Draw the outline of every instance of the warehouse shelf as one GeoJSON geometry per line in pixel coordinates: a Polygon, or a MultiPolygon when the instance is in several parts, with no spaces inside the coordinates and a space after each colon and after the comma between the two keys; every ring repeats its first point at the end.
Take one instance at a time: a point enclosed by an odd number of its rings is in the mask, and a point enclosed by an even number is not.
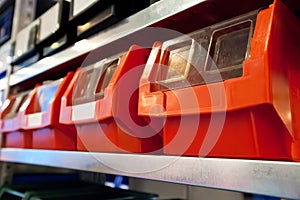
{"type": "Polygon", "coordinates": [[[65,50],[50,57],[46,57],[34,64],[29,67],[24,68],[17,71],[10,76],[10,86],[14,86],[35,76],[52,69],[53,68],[87,53],[99,47],[103,46],[132,33],[142,29],[162,20],[177,13],[181,12],[198,4],[206,0],[183,0],[178,4],[174,4],[174,0],[164,0],[158,2],[143,10],[108,28],[94,36],[88,39],[81,40],[74,45],[66,49],[65,50]]]}
{"type": "MultiPolygon", "coordinates": [[[[71,151],[40,150],[28,149],[2,148],[0,151],[0,161],[2,162],[27,164],[70,169],[109,174],[121,175],[138,178],[170,182],[175,183],[237,191],[242,192],[259,194],[291,199],[300,199],[300,163],[295,162],[251,160],[241,159],[209,158],[157,155],[102,153],[71,151]]],[[[180,3],[174,3],[176,0],[162,0],[141,11],[98,33],[90,38],[79,41],[66,49],[50,57],[46,57],[28,67],[16,71],[7,78],[0,80],[0,90],[6,89],[9,81],[9,86],[16,87],[18,92],[26,89],[18,89],[17,86],[24,87],[28,85],[23,83],[32,81],[32,85],[36,83],[32,80],[42,74],[52,74],[62,68],[67,68],[75,60],[79,60],[94,50],[111,45],[120,39],[152,26],[170,17],[206,2],[212,2],[209,0],[181,0],[180,3]]],[[[298,11],[300,9],[295,6],[294,10],[298,11]]],[[[227,18],[221,15],[220,19],[227,18]]],[[[210,18],[214,21],[214,16],[210,18]]],[[[235,4],[227,4],[231,6],[235,4]]],[[[133,44],[129,40],[128,43],[133,44]]],[[[253,0],[246,0],[249,2],[253,0]]],[[[255,2],[261,2],[257,0],[255,2]]]]}
{"type": "Polygon", "coordinates": [[[300,199],[300,163],[276,161],[247,160],[235,159],[207,158],[185,157],[150,155],[126,154],[102,153],[60,151],[19,149],[5,148],[1,150],[0,160],[7,162],[20,163],[55,167],[111,174],[117,174],[126,176],[185,184],[245,192],[274,196],[292,199],[300,199]]]}

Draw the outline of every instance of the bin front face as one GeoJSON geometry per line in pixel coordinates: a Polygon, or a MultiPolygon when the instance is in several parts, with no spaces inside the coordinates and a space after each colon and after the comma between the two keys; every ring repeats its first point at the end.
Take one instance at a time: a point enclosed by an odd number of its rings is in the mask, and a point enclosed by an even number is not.
{"type": "Polygon", "coordinates": [[[77,146],[79,150],[101,151],[118,152],[123,151],[134,152],[145,152],[154,151],[162,147],[162,143],[161,139],[157,133],[149,139],[141,137],[142,133],[141,129],[136,128],[147,124],[145,118],[137,116],[138,100],[138,83],[146,61],[150,51],[133,45],[127,53],[123,54],[119,54],[100,61],[90,66],[83,68],[78,72],[76,80],[73,83],[73,90],[72,98],[71,104],[72,110],[72,120],[76,126],[78,134],[78,144],[77,146]],[[132,127],[131,121],[137,126],[132,127]]]}
{"type": "Polygon", "coordinates": [[[60,4],[58,3],[57,3],[52,7],[40,17],[39,38],[38,36],[38,41],[42,41],[48,37],[59,28],[60,24],[59,18],[60,14],[59,12],[60,8],[59,9],[60,4]]]}
{"type": "Polygon", "coordinates": [[[14,50],[14,58],[16,59],[30,51],[34,49],[36,42],[36,38],[38,25],[39,21],[37,20],[36,20],[33,22],[25,28],[20,31],[17,35],[16,38],[16,42],[14,50]]]}
{"type": "Polygon", "coordinates": [[[42,85],[37,87],[35,93],[29,99],[26,107],[24,107],[22,114],[25,120],[23,120],[22,128],[29,131],[32,131],[32,147],[38,149],[44,149],[67,150],[76,150],[76,137],[74,127],[70,125],[60,124],[59,120],[61,104],[61,98],[70,82],[73,76],[73,72],[69,72],[64,78],[54,81],[47,81],[42,85]]]}
{"type": "Polygon", "coordinates": [[[49,81],[44,83],[44,84],[37,87],[35,92],[28,101],[28,105],[23,109],[22,115],[24,115],[24,119],[22,125],[24,129],[29,130],[44,128],[48,126],[59,126],[59,115],[60,103],[62,95],[68,83],[70,78],[72,77],[72,73],[69,73],[64,79],[60,79],[55,81],[49,81]]]}
{"type": "Polygon", "coordinates": [[[1,118],[2,124],[1,131],[4,132],[8,132],[18,130],[21,128],[20,125],[20,117],[18,114],[20,110],[21,107],[28,97],[29,92],[25,92],[18,95],[9,97],[4,103],[4,104],[1,109],[1,118]]]}
{"type": "Polygon", "coordinates": [[[8,148],[32,148],[32,132],[30,131],[25,131],[27,132],[21,131],[12,131],[14,132],[5,133],[4,136],[4,146],[8,148]]]}
{"type": "Polygon", "coordinates": [[[25,92],[16,96],[12,96],[7,99],[4,104],[1,111],[1,131],[3,135],[3,144],[5,147],[18,148],[31,148],[32,144],[31,141],[32,135],[31,131],[27,131],[21,130],[21,116],[19,112],[21,107],[26,100],[28,96],[29,92],[25,92]]]}
{"type": "Polygon", "coordinates": [[[70,103],[72,106],[71,120],[75,123],[77,131],[77,149],[84,151],[88,150],[91,151],[110,151],[114,152],[119,151],[116,142],[118,129],[111,115],[111,97],[105,90],[112,78],[117,67],[121,54],[108,59],[102,60],[90,66],[83,68],[79,71],[75,81],[74,80],[73,93],[68,97],[72,97],[70,103]]]}
{"type": "MultiPolygon", "coordinates": [[[[160,118],[166,116],[167,118],[164,128],[164,152],[168,154],[200,156],[249,158],[291,160],[291,133],[286,119],[281,116],[291,109],[281,103],[290,105],[288,95],[290,87],[288,83],[280,80],[287,80],[287,73],[280,74],[288,63],[282,61],[280,66],[271,61],[270,57],[277,55],[276,59],[283,61],[279,52],[283,53],[281,48],[270,48],[279,42],[274,39],[270,40],[272,36],[278,40],[283,37],[278,33],[287,31],[275,26],[273,17],[278,13],[284,12],[283,6],[280,1],[276,1],[274,5],[267,9],[259,12],[258,18],[254,12],[201,30],[190,35],[192,39],[180,38],[160,44],[156,42],[149,58],[148,63],[141,80],[139,110],[140,115],[160,118]],[[166,110],[154,114],[150,111],[153,104],[158,104],[166,110]],[[284,84],[279,93],[275,88],[280,89],[275,79],[284,84]]],[[[287,16],[281,15],[282,19],[288,20],[287,16]]]]}
{"type": "Polygon", "coordinates": [[[28,96],[29,95],[24,93],[17,96],[12,96],[14,97],[9,98],[7,103],[6,102],[3,104],[7,104],[7,106],[8,107],[4,106],[3,107],[4,110],[2,111],[4,115],[3,118],[4,120],[8,119],[12,119],[18,116],[17,115],[17,114],[20,108],[28,96]]]}

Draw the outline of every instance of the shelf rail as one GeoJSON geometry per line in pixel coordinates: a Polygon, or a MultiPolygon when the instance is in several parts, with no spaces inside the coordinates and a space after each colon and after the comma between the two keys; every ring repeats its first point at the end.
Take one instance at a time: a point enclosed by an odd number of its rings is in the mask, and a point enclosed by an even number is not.
{"type": "Polygon", "coordinates": [[[267,195],[277,197],[292,199],[300,199],[300,163],[292,162],[251,160],[210,158],[182,157],[170,156],[148,155],[126,154],[104,153],[77,152],[42,150],[16,149],[5,148],[1,150],[0,161],[64,168],[109,174],[115,174],[139,178],[200,186],[251,193],[267,195]]]}

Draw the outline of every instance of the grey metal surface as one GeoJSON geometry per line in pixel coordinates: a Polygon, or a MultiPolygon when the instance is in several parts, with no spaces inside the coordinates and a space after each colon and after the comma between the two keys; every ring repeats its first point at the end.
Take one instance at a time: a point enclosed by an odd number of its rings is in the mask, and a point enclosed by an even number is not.
{"type": "Polygon", "coordinates": [[[1,161],[13,162],[29,164],[49,166],[112,174],[118,174],[133,177],[156,180],[200,186],[260,194],[292,199],[300,199],[300,163],[290,162],[245,160],[237,159],[200,158],[186,157],[164,156],[147,155],[125,154],[101,153],[38,150],[12,149],[2,149],[0,155],[1,161]]]}
{"type": "Polygon", "coordinates": [[[28,67],[20,70],[11,75],[10,80],[10,85],[12,86],[22,82],[35,76],[51,69],[59,65],[95,49],[132,33],[148,26],[152,24],[196,5],[206,0],[181,0],[180,3],[177,3],[173,0],[162,0],[141,11],[104,30],[89,39],[85,39],[66,49],[65,50],[50,57],[47,57],[28,67]]]}

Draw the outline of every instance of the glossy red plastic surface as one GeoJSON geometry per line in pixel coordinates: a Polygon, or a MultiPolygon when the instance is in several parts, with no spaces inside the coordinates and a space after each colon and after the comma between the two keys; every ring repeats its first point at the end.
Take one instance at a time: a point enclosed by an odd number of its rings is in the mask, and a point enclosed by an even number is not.
{"type": "Polygon", "coordinates": [[[24,108],[24,104],[29,101],[27,100],[32,97],[36,91],[38,86],[28,93],[26,92],[18,96],[12,95],[6,100],[1,110],[0,117],[1,115],[0,123],[1,127],[1,131],[3,138],[2,144],[4,147],[19,148],[31,148],[32,146],[32,131],[30,130],[24,130],[21,125],[22,116],[21,112],[24,108]],[[16,99],[21,98],[18,100],[16,99]]]}
{"type": "Polygon", "coordinates": [[[288,9],[281,1],[275,0],[274,4],[268,8],[259,12],[251,44],[250,57],[243,62],[243,76],[204,85],[198,85],[187,88],[182,88],[163,91],[151,91],[151,77],[158,65],[152,63],[158,63],[162,53],[161,45],[158,41],[154,46],[148,61],[153,66],[146,68],[140,82],[139,114],[143,116],[151,116],[159,118],[166,117],[163,136],[165,154],[235,158],[267,159],[276,160],[300,160],[299,146],[300,126],[300,83],[299,79],[300,71],[299,65],[300,61],[299,50],[300,21],[288,9]],[[153,115],[150,111],[154,104],[158,104],[165,109],[153,115]],[[218,125],[223,126],[219,130],[218,125]]]}
{"type": "Polygon", "coordinates": [[[15,131],[13,132],[5,133],[4,136],[4,147],[13,148],[32,148],[32,131],[15,131]]]}
{"type": "MultiPolygon", "coordinates": [[[[130,126],[131,121],[140,126],[146,125],[147,123],[144,117],[137,116],[138,100],[138,94],[139,80],[142,73],[149,54],[149,50],[136,46],[132,46],[127,53],[122,56],[108,85],[104,90],[103,97],[97,99],[95,98],[88,102],[74,105],[73,93],[75,87],[85,87],[91,80],[78,84],[80,74],[83,69],[79,69],[76,73],[70,85],[62,99],[60,122],[67,124],[75,124],[78,136],[77,149],[83,151],[123,152],[134,152],[138,153],[145,152],[153,152],[162,149],[162,140],[159,134],[151,129],[153,136],[147,136],[138,128],[130,126]],[[79,118],[74,118],[74,112],[81,106],[89,106],[81,112],[79,118]],[[85,116],[83,112],[87,113],[87,109],[91,111],[85,116]]],[[[94,93],[95,91],[90,91],[94,93]]]]}
{"type": "Polygon", "coordinates": [[[60,82],[55,92],[52,97],[49,90],[46,84],[37,89],[35,93],[29,99],[28,103],[25,109],[21,112],[22,118],[21,125],[24,130],[32,131],[32,148],[39,149],[67,150],[76,150],[76,134],[74,126],[62,124],[59,123],[60,110],[61,104],[61,99],[73,76],[73,72],[69,72],[65,78],[60,82]],[[39,101],[38,92],[41,87],[45,87],[44,89],[45,95],[52,99],[45,100],[42,102],[39,101]],[[44,111],[41,104],[46,104],[46,108],[44,111]]]}

